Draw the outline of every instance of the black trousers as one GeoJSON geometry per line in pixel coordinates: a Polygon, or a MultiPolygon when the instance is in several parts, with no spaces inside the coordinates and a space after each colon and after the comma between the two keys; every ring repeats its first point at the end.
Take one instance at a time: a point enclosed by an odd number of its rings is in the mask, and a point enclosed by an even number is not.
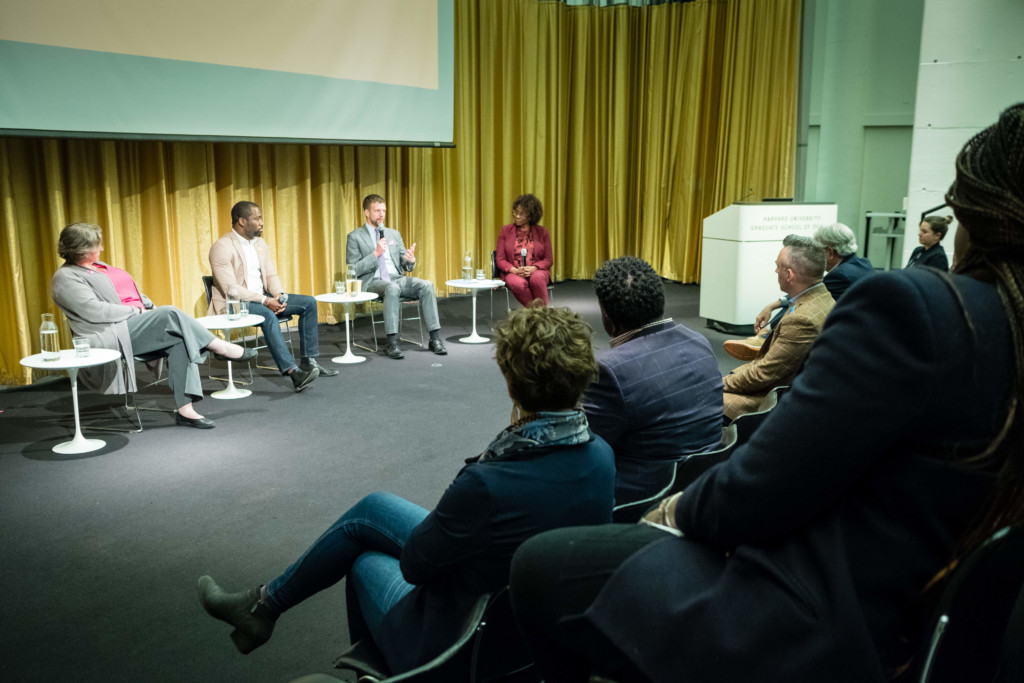
{"type": "Polygon", "coordinates": [[[583,615],[596,598],[616,569],[635,552],[654,541],[665,538],[665,532],[646,525],[612,524],[597,526],[563,528],[543,533],[528,540],[518,549],[513,559],[510,578],[511,603],[524,638],[546,683],[586,683],[591,673],[607,676],[621,683],[648,683],[648,679],[601,633],[587,622],[583,615]]]}

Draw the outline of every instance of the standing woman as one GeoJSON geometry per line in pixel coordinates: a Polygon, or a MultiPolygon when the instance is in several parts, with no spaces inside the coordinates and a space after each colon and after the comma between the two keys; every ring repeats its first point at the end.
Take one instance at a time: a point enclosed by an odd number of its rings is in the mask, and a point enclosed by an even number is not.
{"type": "Polygon", "coordinates": [[[940,242],[946,234],[953,217],[949,215],[945,217],[934,215],[924,217],[919,229],[919,242],[921,246],[915,248],[910,257],[906,267],[927,266],[945,271],[949,271],[949,263],[943,247],[940,242]]]}
{"type": "Polygon", "coordinates": [[[92,347],[119,350],[128,362],[123,374],[119,364],[105,364],[96,368],[84,368],[80,375],[84,385],[93,390],[109,393],[135,392],[136,386],[133,358],[135,354],[165,352],[168,360],[168,383],[175,397],[177,424],[202,429],[214,428],[215,423],[196,412],[193,402],[202,399],[202,388],[197,363],[204,361],[206,348],[233,360],[247,360],[255,356],[256,352],[217,338],[195,320],[173,306],[155,306],[138,288],[133,278],[127,272],[98,260],[103,248],[101,227],[92,224],[78,223],[64,227],[59,237],[58,252],[65,262],[54,275],[51,282],[51,297],[64,313],[74,334],[87,337],[92,347]]]}
{"type": "Polygon", "coordinates": [[[503,226],[498,236],[496,250],[496,262],[500,275],[517,300],[524,306],[528,306],[533,300],[540,299],[546,307],[548,303],[547,287],[550,280],[550,271],[552,264],[552,253],[550,236],[545,227],[537,225],[543,214],[541,201],[532,194],[525,194],[516,198],[512,206],[513,223],[503,226]]]}

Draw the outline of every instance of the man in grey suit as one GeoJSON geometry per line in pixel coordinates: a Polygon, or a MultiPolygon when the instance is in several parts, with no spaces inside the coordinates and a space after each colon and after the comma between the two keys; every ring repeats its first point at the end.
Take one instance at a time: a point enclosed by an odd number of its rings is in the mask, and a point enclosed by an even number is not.
{"type": "Polygon", "coordinates": [[[386,352],[389,358],[398,359],[405,358],[398,344],[399,311],[402,297],[419,298],[430,335],[428,346],[435,354],[446,355],[447,351],[439,335],[440,326],[433,283],[407,275],[415,266],[415,243],[407,250],[398,231],[382,225],[386,214],[386,202],[380,195],[370,194],[362,200],[366,223],[348,234],[346,252],[348,265],[354,267],[357,276],[363,282],[363,290],[379,294],[383,302],[385,329],[387,336],[386,352]]]}

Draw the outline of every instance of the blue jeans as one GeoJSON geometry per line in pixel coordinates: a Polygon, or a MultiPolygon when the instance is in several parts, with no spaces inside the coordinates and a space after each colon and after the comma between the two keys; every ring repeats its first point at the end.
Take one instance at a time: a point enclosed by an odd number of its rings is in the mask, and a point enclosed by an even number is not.
{"type": "Polygon", "coordinates": [[[349,594],[357,597],[359,605],[349,605],[350,631],[360,635],[363,629],[351,623],[352,614],[361,614],[363,624],[371,636],[376,637],[384,617],[395,604],[414,587],[402,578],[399,561],[402,550],[413,530],[428,514],[427,510],[390,493],[378,492],[364,497],[344,514],[308,548],[302,556],[267,586],[267,601],[274,612],[281,613],[348,576],[349,594]]]}
{"type": "MultiPolygon", "coordinates": [[[[317,302],[313,297],[290,293],[284,313],[299,316],[300,350],[302,358],[315,358],[319,356],[318,333],[317,302]]],[[[270,309],[257,302],[249,302],[249,313],[263,316],[264,321],[260,326],[269,349],[276,364],[283,375],[298,367],[295,359],[289,351],[280,328],[280,321],[270,309]]]]}

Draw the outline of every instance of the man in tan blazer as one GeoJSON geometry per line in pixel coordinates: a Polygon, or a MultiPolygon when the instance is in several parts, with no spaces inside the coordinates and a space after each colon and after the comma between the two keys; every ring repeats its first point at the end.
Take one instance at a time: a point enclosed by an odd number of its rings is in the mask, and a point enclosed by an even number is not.
{"type": "Polygon", "coordinates": [[[208,315],[222,314],[227,311],[227,295],[232,287],[236,288],[240,300],[248,301],[250,313],[263,316],[262,332],[275,362],[283,375],[289,376],[296,392],[301,391],[319,376],[333,376],[339,374],[337,370],[324,368],[316,360],[319,354],[317,306],[314,297],[297,294],[288,294],[286,302],[281,301],[283,289],[268,247],[262,237],[264,221],[260,207],[251,201],[240,201],[231,209],[232,231],[224,235],[211,246],[209,257],[214,281],[208,315]],[[299,315],[300,346],[302,361],[301,367],[289,351],[280,329],[278,314],[299,315]]]}
{"type": "Polygon", "coordinates": [[[788,302],[786,312],[765,341],[752,361],[741,366],[723,378],[724,390],[724,413],[728,419],[734,419],[741,414],[755,411],[762,400],[772,388],[790,384],[821,330],[826,317],[834,305],[834,299],[823,283],[826,259],[825,249],[808,237],[795,235],[788,235],[775,263],[780,289],[786,293],[788,302]]]}

